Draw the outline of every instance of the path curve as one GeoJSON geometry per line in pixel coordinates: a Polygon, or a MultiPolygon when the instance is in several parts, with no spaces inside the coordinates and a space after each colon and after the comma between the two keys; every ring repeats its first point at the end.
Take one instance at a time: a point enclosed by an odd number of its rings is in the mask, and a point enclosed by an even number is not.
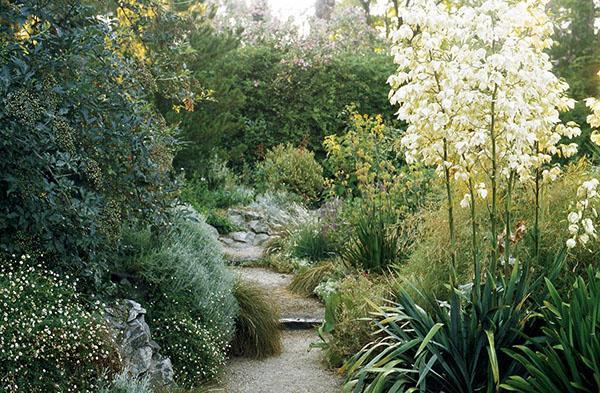
{"type": "MultiPolygon", "coordinates": [[[[321,351],[316,349],[309,350],[310,344],[319,340],[314,328],[307,330],[284,330],[282,335],[283,343],[283,351],[280,355],[260,360],[244,358],[235,358],[231,359],[225,371],[224,382],[224,392],[229,393],[336,393],[341,391],[341,377],[326,369],[323,363],[321,351]]],[[[231,267],[243,280],[255,283],[262,287],[280,307],[282,318],[299,318],[322,319],[324,312],[322,304],[314,299],[308,299],[290,292],[287,287],[292,279],[291,275],[278,273],[262,268],[240,267],[231,267]]]]}

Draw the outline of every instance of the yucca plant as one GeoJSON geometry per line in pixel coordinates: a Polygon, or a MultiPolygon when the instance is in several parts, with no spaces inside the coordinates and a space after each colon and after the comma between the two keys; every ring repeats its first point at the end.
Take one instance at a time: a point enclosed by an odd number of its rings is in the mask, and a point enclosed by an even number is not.
{"type": "Polygon", "coordinates": [[[520,376],[512,376],[502,387],[510,391],[538,393],[600,392],[600,273],[589,267],[586,281],[581,277],[577,277],[568,299],[563,299],[550,280],[546,280],[549,298],[544,304],[543,314],[546,322],[541,339],[535,340],[508,353],[526,369],[529,375],[525,378],[520,376]]]}
{"type": "Polygon", "coordinates": [[[401,255],[399,244],[401,239],[397,231],[394,230],[393,225],[396,221],[396,215],[391,208],[373,205],[363,210],[355,225],[355,231],[346,250],[342,254],[344,261],[352,267],[370,272],[380,272],[386,269],[390,265],[400,259],[401,255]]]}
{"type": "Polygon", "coordinates": [[[523,332],[533,314],[527,307],[529,288],[526,270],[515,263],[510,275],[489,276],[479,287],[475,286],[469,291],[454,289],[448,303],[438,301],[430,295],[422,293],[416,288],[412,288],[415,298],[406,290],[401,291],[396,302],[389,306],[377,307],[374,322],[378,329],[374,334],[378,339],[366,346],[345,365],[348,376],[344,392],[402,392],[409,391],[459,393],[478,392],[497,392],[501,383],[518,369],[518,362],[502,351],[525,342],[523,332]]]}

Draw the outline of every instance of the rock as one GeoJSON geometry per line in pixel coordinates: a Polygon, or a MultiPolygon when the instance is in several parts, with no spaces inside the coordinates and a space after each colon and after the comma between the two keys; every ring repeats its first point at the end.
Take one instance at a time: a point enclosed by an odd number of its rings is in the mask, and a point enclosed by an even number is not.
{"type": "Polygon", "coordinates": [[[245,227],[245,221],[244,217],[236,212],[229,212],[228,217],[229,220],[236,226],[241,227],[245,227]]]}
{"type": "Polygon", "coordinates": [[[219,233],[217,229],[211,225],[207,223],[206,224],[207,228],[211,234],[212,234],[214,238],[218,238],[219,237],[219,233]]]}
{"type": "Polygon", "coordinates": [[[251,243],[256,235],[254,233],[250,232],[231,232],[230,237],[234,240],[238,242],[247,243],[251,243]]]}
{"type": "Polygon", "coordinates": [[[244,210],[243,213],[244,219],[247,221],[260,220],[263,218],[262,215],[254,211],[250,210],[244,210]]]}
{"type": "Polygon", "coordinates": [[[258,220],[253,220],[248,223],[248,228],[257,234],[270,234],[270,231],[268,226],[262,222],[258,220]]]}
{"type": "Polygon", "coordinates": [[[253,240],[253,245],[258,246],[262,245],[268,241],[271,237],[268,234],[260,233],[256,235],[253,240]]]}
{"type": "Polygon", "coordinates": [[[118,345],[125,369],[136,378],[149,378],[153,385],[160,387],[174,385],[173,370],[170,359],[160,355],[160,346],[152,340],[149,326],[145,321],[146,310],[138,303],[132,300],[123,300],[105,308],[105,318],[111,328],[114,338],[118,345]]]}
{"type": "Polygon", "coordinates": [[[235,241],[229,237],[223,236],[219,238],[220,241],[226,245],[231,245],[236,242],[235,241]]]}

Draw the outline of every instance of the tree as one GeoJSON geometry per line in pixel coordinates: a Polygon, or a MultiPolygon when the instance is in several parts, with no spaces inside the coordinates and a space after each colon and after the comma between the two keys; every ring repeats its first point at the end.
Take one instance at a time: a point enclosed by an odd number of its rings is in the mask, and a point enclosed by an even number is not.
{"type": "Polygon", "coordinates": [[[176,143],[174,130],[167,126],[155,103],[156,96],[163,96],[189,107],[191,80],[178,60],[185,56],[185,41],[180,17],[159,1],[132,1],[117,3],[116,18],[104,13],[96,2],[73,0],[44,1],[38,0],[17,0],[0,2],[0,155],[0,252],[44,254],[44,259],[53,267],[59,267],[86,277],[97,277],[102,271],[102,261],[119,240],[119,229],[123,221],[140,220],[158,227],[168,225],[168,210],[174,201],[176,187],[171,170],[171,162],[176,143]]]}

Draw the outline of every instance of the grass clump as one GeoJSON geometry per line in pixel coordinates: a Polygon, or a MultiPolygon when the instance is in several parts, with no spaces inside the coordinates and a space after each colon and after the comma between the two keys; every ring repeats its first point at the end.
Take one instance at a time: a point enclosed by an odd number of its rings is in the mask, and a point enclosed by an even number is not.
{"type": "Polygon", "coordinates": [[[397,215],[393,210],[385,207],[375,206],[371,206],[363,209],[355,224],[356,226],[355,230],[346,249],[342,254],[343,259],[352,267],[358,269],[369,272],[383,272],[391,265],[396,262],[400,261],[403,256],[400,246],[400,234],[394,227],[397,220],[397,215]]]}
{"type": "Polygon", "coordinates": [[[255,285],[238,279],[234,286],[234,294],[239,306],[239,312],[236,322],[236,326],[235,335],[231,345],[232,353],[236,355],[260,359],[279,354],[282,350],[281,333],[279,319],[279,311],[275,305],[271,302],[268,296],[262,289],[255,285]]]}
{"type": "Polygon", "coordinates": [[[334,261],[325,261],[303,269],[294,276],[289,286],[289,288],[292,292],[306,296],[314,296],[314,292],[317,287],[318,286],[336,273],[339,269],[338,264],[334,261]]]}
{"type": "Polygon", "coordinates": [[[291,253],[293,257],[300,258],[305,258],[311,261],[316,262],[330,257],[335,254],[335,247],[327,231],[323,230],[322,228],[311,226],[306,226],[301,228],[296,232],[292,234],[292,248],[291,253]]]}

